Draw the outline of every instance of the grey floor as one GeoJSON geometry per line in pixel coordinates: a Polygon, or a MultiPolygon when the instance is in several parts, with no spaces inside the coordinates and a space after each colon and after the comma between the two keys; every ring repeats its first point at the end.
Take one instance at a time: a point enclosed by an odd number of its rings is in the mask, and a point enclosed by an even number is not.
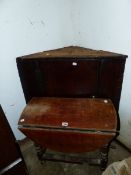
{"type": "MultiPolygon", "coordinates": [[[[99,167],[100,166],[91,166],[86,163],[82,164],[71,164],[67,163],[51,162],[43,162],[45,163],[41,164],[37,157],[36,152],[34,145],[32,141],[28,140],[26,143],[22,144],[21,149],[22,153],[24,158],[30,175],[101,175],[102,173],[102,172],[99,167]]],[[[108,164],[110,164],[116,161],[122,160],[126,158],[131,156],[131,154],[123,147],[117,142],[112,142],[112,145],[116,147],[116,149],[110,149],[109,156],[109,160],[108,164]]],[[[88,158],[89,156],[91,157],[98,156],[99,152],[95,152],[95,154],[93,153],[87,154],[88,158]]]]}

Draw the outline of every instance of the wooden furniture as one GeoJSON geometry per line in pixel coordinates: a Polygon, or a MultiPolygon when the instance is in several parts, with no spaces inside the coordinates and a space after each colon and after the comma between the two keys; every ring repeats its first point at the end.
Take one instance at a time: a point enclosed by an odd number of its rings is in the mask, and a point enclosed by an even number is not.
{"type": "Polygon", "coordinates": [[[50,51],[48,51],[34,54],[17,58],[17,64],[20,77],[25,97],[27,103],[32,97],[44,96],[51,97],[51,96],[60,97],[91,97],[93,96],[102,98],[110,98],[113,102],[118,111],[120,98],[124,70],[126,58],[128,56],[119,54],[103,51],[97,51],[74,46],[64,48],[50,51]]]}
{"type": "Polygon", "coordinates": [[[43,97],[34,98],[28,103],[23,112],[19,121],[19,129],[26,135],[33,140],[38,144],[44,147],[62,152],[73,153],[92,151],[102,147],[107,144],[116,136],[117,126],[117,116],[113,103],[108,99],[103,99],[81,98],[65,98],[43,97]]]}
{"type": "Polygon", "coordinates": [[[0,174],[3,175],[12,175],[17,174],[22,175],[26,175],[28,174],[27,171],[24,161],[21,154],[20,150],[16,141],[13,134],[8,122],[0,105],[0,137],[1,141],[0,144],[0,174]]]}
{"type": "MultiPolygon", "coordinates": [[[[118,112],[120,97],[125,63],[127,55],[118,54],[104,51],[97,51],[89,49],[73,46],[65,48],[49,51],[38,53],[17,58],[17,64],[20,77],[26,101],[28,103],[27,110],[33,102],[39,109],[39,99],[31,100],[34,97],[54,97],[63,104],[66,98],[71,100],[69,100],[69,106],[76,104],[76,108],[81,109],[81,104],[84,99],[88,102],[93,105],[94,113],[92,113],[92,117],[95,112],[96,106],[96,101],[100,101],[108,98],[109,104],[114,104],[117,114],[118,112]],[[95,102],[94,97],[97,98],[95,102]]],[[[104,144],[99,144],[102,140],[102,135],[100,139],[96,138],[95,132],[105,130],[104,121],[109,126],[109,130],[111,129],[111,133],[106,133],[107,139],[102,154],[103,156],[101,163],[104,159],[107,164],[107,158],[106,154],[111,140],[115,135],[109,136],[112,132],[113,128],[110,128],[110,123],[114,124],[114,132],[116,132],[116,116],[114,111],[114,116],[111,112],[108,116],[108,120],[103,119],[103,123],[101,123],[92,118],[86,127],[88,131],[89,124],[91,130],[94,129],[94,134],[87,134],[91,138],[90,141],[92,142],[92,146],[87,150],[87,147],[83,147],[83,151],[89,151],[95,149],[92,141],[95,137],[99,149],[104,144]],[[102,130],[101,124],[104,126],[102,130]],[[113,121],[112,117],[115,116],[113,121]],[[98,123],[98,129],[96,126],[98,123]]],[[[33,122],[34,127],[41,125],[38,121],[40,121],[38,116],[36,120],[35,117],[26,117],[29,115],[26,113],[24,120],[30,125],[33,122]]],[[[63,147],[63,151],[72,152],[71,145],[70,148],[63,147]]],[[[79,116],[79,121],[77,125],[80,130],[84,128],[81,128],[81,117],[79,116]]],[[[71,122],[72,118],[70,112],[66,116],[71,122]]],[[[74,148],[77,152],[81,151],[78,146],[74,148]]],[[[61,146],[60,145],[57,147],[53,147],[57,149],[55,150],[60,150],[61,146]]],[[[54,131],[51,137],[54,138],[55,132],[57,131],[54,131]]],[[[56,141],[62,144],[62,140],[58,140],[56,141]]],[[[71,142],[72,137],[70,133],[69,137],[71,142]]],[[[75,140],[78,141],[78,145],[82,142],[79,140],[75,140]]],[[[78,116],[80,111],[76,110],[78,116]]],[[[88,143],[85,140],[84,146],[88,143]]],[[[50,143],[46,145],[50,148],[50,143]]],[[[50,102],[49,106],[53,103],[49,100],[50,102]]],[[[60,121],[56,117],[57,122],[60,121]]],[[[35,132],[30,130],[32,134],[35,132]]],[[[43,140],[43,145],[46,144],[43,140]]],[[[42,120],[42,127],[44,123],[42,120]]],[[[119,131],[119,124],[117,129],[119,131]]],[[[73,145],[75,143],[69,142],[73,145]]],[[[59,104],[61,108],[63,106],[59,104]]],[[[94,117],[98,117],[96,114],[94,117]]],[[[33,137],[30,135],[33,140],[34,136],[33,137]]],[[[22,132],[24,130],[21,128],[22,132]]],[[[66,134],[63,132],[64,136],[66,134]]],[[[65,105],[68,106],[68,103],[65,105]]],[[[102,111],[105,113],[105,110],[102,111]]],[[[74,109],[70,109],[70,111],[74,109]]],[[[36,142],[39,140],[35,140],[36,142]]]]}

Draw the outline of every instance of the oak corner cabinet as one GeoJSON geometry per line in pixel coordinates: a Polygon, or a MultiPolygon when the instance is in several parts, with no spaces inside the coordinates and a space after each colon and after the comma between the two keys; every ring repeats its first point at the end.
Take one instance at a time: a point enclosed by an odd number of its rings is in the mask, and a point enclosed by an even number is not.
{"type": "Polygon", "coordinates": [[[107,162],[107,154],[109,146],[113,138],[115,138],[119,130],[118,121],[118,113],[125,63],[127,56],[125,55],[99,50],[95,50],[74,46],[67,47],[24,56],[17,58],[17,66],[27,105],[23,112],[19,121],[19,129],[38,144],[44,143],[46,147],[53,148],[59,151],[64,140],[64,137],[70,138],[70,136],[75,136],[76,143],[72,142],[72,139],[69,139],[69,143],[66,143],[67,147],[63,146],[63,151],[70,152],[76,151],[77,152],[88,151],[92,150],[94,145],[98,148],[102,150],[101,153],[102,156],[101,161],[102,167],[105,167],[107,162]],[[88,150],[86,146],[86,144],[91,145],[88,150]],[[47,135],[51,138],[49,141],[47,135]],[[53,140],[57,140],[57,142],[53,142],[53,140]],[[42,136],[44,141],[41,140],[42,136]]]}

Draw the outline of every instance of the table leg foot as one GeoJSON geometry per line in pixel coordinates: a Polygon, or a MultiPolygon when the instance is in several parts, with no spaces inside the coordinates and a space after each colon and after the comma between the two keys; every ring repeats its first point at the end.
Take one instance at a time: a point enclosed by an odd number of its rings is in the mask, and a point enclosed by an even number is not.
{"type": "Polygon", "coordinates": [[[39,145],[35,144],[35,148],[37,153],[38,158],[42,163],[42,158],[46,151],[46,148],[44,148],[39,145]]]}
{"type": "Polygon", "coordinates": [[[108,155],[109,149],[109,145],[105,145],[105,146],[101,148],[100,152],[100,156],[101,160],[100,163],[100,167],[102,171],[106,169],[108,161],[108,155]]]}

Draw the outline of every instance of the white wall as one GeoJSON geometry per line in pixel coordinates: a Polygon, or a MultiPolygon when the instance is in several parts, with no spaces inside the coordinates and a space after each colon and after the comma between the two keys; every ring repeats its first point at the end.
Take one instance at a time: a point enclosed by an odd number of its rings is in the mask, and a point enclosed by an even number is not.
{"type": "Polygon", "coordinates": [[[120,53],[127,54],[129,57],[126,64],[120,108],[121,128],[121,134],[118,138],[131,149],[131,112],[130,108],[131,100],[131,82],[130,84],[131,76],[131,34],[130,36],[131,28],[131,0],[64,0],[18,0],[20,1],[14,0],[11,1],[7,0],[1,0],[0,3],[0,101],[17,139],[21,139],[23,136],[17,129],[17,122],[20,114],[25,104],[25,102],[15,62],[16,57],[19,56],[44,50],[53,49],[70,45],[78,45],[90,48],[97,49],[108,50],[120,53]]]}
{"type": "Polygon", "coordinates": [[[129,0],[81,0],[75,0],[76,7],[75,8],[75,15],[74,19],[75,31],[75,35],[77,39],[77,45],[78,45],[95,49],[99,49],[112,51],[120,53],[127,54],[128,58],[126,63],[124,80],[123,85],[122,93],[119,110],[121,122],[121,133],[118,139],[131,149],[131,1],[129,0]]]}
{"type": "Polygon", "coordinates": [[[71,21],[72,17],[70,4],[68,0],[22,0],[11,0],[13,1],[5,0],[1,0],[0,3],[0,102],[8,119],[17,139],[23,138],[23,135],[18,131],[17,126],[18,119],[22,110],[25,105],[25,102],[19,78],[16,65],[16,57],[27,54],[45,50],[58,48],[59,47],[63,47],[68,45],[72,45],[74,41],[73,34],[72,22],[71,21]]]}

